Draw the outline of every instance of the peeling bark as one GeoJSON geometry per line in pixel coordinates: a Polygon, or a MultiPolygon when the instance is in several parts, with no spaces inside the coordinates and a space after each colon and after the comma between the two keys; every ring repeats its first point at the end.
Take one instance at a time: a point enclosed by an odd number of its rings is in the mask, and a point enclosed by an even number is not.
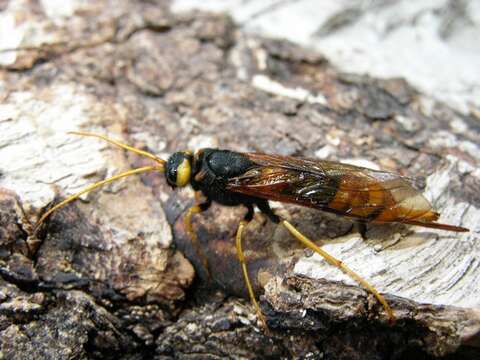
{"type": "Polygon", "coordinates": [[[416,91],[402,79],[377,79],[339,72],[321,55],[285,41],[260,38],[240,32],[228,17],[203,13],[171,14],[164,2],[100,1],[54,10],[34,1],[10,2],[3,7],[19,42],[0,46],[23,50],[1,52],[0,89],[0,278],[1,354],[6,358],[174,358],[269,358],[400,358],[405,356],[478,358],[480,351],[479,229],[480,127],[475,115],[462,115],[416,91]],[[456,234],[397,225],[371,226],[364,242],[348,220],[289,205],[275,204],[275,210],[376,286],[390,302],[399,321],[391,327],[380,304],[353,281],[295,243],[285,229],[276,226],[258,213],[246,231],[245,246],[249,268],[271,331],[261,330],[247,301],[233,239],[244,209],[216,206],[193,220],[209,264],[209,278],[183,227],[182,214],[194,201],[190,190],[172,192],[160,174],[151,173],[117,182],[56,212],[36,236],[31,235],[32,225],[50,205],[87,185],[128,168],[147,165],[146,159],[111,148],[96,140],[66,136],[68,130],[85,130],[103,133],[165,157],[174,150],[216,147],[356,162],[414,177],[425,177],[424,191],[442,214],[441,221],[471,228],[471,233],[456,234]]]}

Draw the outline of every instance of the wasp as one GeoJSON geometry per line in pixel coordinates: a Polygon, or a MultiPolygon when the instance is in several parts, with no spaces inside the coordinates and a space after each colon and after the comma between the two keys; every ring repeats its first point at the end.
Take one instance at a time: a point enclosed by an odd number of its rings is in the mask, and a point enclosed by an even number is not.
{"type": "MultiPolygon", "coordinates": [[[[196,204],[185,213],[184,226],[201,256],[197,238],[191,223],[192,216],[206,211],[213,202],[228,206],[243,206],[247,209],[245,216],[239,223],[235,238],[237,254],[251,301],[261,322],[266,326],[266,322],[255,296],[248,274],[247,265],[242,247],[242,234],[246,226],[253,219],[255,206],[274,223],[283,225],[293,237],[321,256],[329,263],[339,268],[372,293],[383,306],[391,322],[395,319],[393,312],[386,300],[375,288],[341,261],[330,255],[305,236],[289,222],[275,214],[269,204],[269,200],[284,202],[312,208],[351,218],[361,223],[400,223],[457,232],[468,232],[466,228],[436,222],[440,215],[420,192],[413,187],[408,179],[393,173],[324,160],[315,160],[257,153],[243,153],[227,150],[207,148],[196,151],[179,151],[172,154],[166,161],[148,152],[127,145],[102,135],[85,132],[73,132],[70,134],[98,138],[124,149],[152,159],[157,164],[129,170],[93,184],[57,204],[43,214],[34,227],[34,233],[50,214],[84,194],[104,185],[125,177],[151,171],[164,173],[168,184],[174,189],[190,185],[195,192],[196,204]]],[[[204,266],[208,270],[208,265],[203,257],[204,266]]]]}

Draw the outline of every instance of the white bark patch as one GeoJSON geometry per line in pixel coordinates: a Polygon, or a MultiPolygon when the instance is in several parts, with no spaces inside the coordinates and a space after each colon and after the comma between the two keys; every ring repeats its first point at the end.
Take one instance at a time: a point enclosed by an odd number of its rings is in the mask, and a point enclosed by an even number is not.
{"type": "Polygon", "coordinates": [[[336,153],[337,149],[334,147],[328,144],[315,151],[315,156],[320,159],[327,159],[332,155],[336,153]]]}
{"type": "MultiPolygon", "coordinates": [[[[18,58],[24,57],[23,63],[31,65],[35,56],[33,52],[30,54],[27,52],[20,56],[22,52],[10,51],[19,48],[32,48],[39,47],[46,44],[55,44],[61,41],[61,31],[52,31],[52,23],[37,14],[29,14],[30,8],[25,2],[21,1],[13,2],[12,0],[4,12],[0,13],[0,65],[5,66],[9,66],[15,64],[18,58]],[[29,21],[23,21],[29,15],[29,21]]],[[[58,1],[66,6],[69,1],[58,1]]]]}
{"type": "Polygon", "coordinates": [[[253,86],[259,89],[272,94],[281,96],[313,104],[317,104],[326,105],[327,101],[323,95],[319,94],[314,95],[307,90],[300,87],[292,88],[286,87],[280,83],[273,80],[264,75],[257,74],[253,77],[252,82],[253,86]]]}
{"type": "MultiPolygon", "coordinates": [[[[17,48],[19,46],[22,39],[23,38],[21,29],[15,25],[15,20],[14,16],[10,13],[5,12],[0,14],[0,50],[11,49],[17,48]]],[[[12,52],[0,52],[0,65],[8,65],[14,63],[16,56],[16,52],[10,51],[12,52]]]]}
{"type": "Polygon", "coordinates": [[[379,165],[371,161],[366,159],[356,158],[349,158],[345,159],[342,159],[341,162],[347,164],[371,169],[376,170],[380,170],[380,169],[379,165]]]}
{"type": "Polygon", "coordinates": [[[39,0],[44,10],[48,17],[52,19],[59,18],[65,18],[73,16],[76,10],[83,4],[87,4],[89,2],[82,0],[71,0],[67,1],[61,0],[39,0]]]}
{"type": "Polygon", "coordinates": [[[54,194],[52,185],[57,185],[66,193],[73,193],[91,182],[84,177],[100,173],[105,166],[105,160],[100,152],[107,145],[90,139],[82,139],[65,134],[71,130],[78,130],[89,120],[89,114],[92,110],[91,99],[79,93],[72,85],[57,85],[39,94],[24,92],[11,93],[6,101],[0,105],[0,155],[2,159],[0,185],[16,192],[22,200],[38,208],[43,207],[53,200],[54,194]],[[77,99],[73,103],[72,98],[77,99]]]}

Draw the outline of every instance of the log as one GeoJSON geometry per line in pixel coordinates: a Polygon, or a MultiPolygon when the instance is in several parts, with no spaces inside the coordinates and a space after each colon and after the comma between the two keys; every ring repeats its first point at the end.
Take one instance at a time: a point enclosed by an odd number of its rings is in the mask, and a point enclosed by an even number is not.
{"type": "Polygon", "coordinates": [[[479,256],[480,182],[479,119],[475,113],[463,114],[417,91],[403,79],[379,79],[340,72],[323,55],[283,40],[264,38],[242,32],[228,16],[199,12],[172,14],[166,2],[117,2],[101,1],[52,7],[48,2],[10,2],[4,6],[5,28],[13,35],[0,45],[0,279],[1,355],[6,358],[193,358],[397,358],[406,356],[476,358],[480,356],[480,319],[479,256]],[[65,132],[78,130],[102,133],[165,158],[176,150],[215,147],[344,161],[395,172],[412,178],[442,214],[441,221],[470,228],[470,232],[461,234],[397,225],[369,225],[365,241],[348,220],[310,209],[275,203],[273,209],[373,284],[392,306],[398,321],[392,325],[376,299],[352,280],[294,241],[287,232],[258,213],[246,230],[244,246],[251,276],[270,329],[262,329],[248,300],[235,250],[234,233],[246,209],[217,206],[194,218],[194,227],[209,265],[208,273],[183,226],[182,213],[194,203],[191,189],[172,191],[161,174],[153,172],[115,182],[54,213],[35,235],[32,226],[50,206],[89,184],[130,168],[148,165],[150,160],[112,147],[96,139],[76,137],[65,132]]]}

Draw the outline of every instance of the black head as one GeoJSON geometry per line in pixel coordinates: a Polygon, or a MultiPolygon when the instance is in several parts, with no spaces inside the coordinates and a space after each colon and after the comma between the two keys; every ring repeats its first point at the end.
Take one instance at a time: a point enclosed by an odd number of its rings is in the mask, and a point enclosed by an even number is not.
{"type": "Polygon", "coordinates": [[[193,157],[191,152],[185,151],[179,151],[181,152],[176,152],[169,157],[166,164],[166,176],[167,182],[170,186],[175,187],[183,187],[189,184],[191,179],[192,171],[192,165],[193,157]]]}

